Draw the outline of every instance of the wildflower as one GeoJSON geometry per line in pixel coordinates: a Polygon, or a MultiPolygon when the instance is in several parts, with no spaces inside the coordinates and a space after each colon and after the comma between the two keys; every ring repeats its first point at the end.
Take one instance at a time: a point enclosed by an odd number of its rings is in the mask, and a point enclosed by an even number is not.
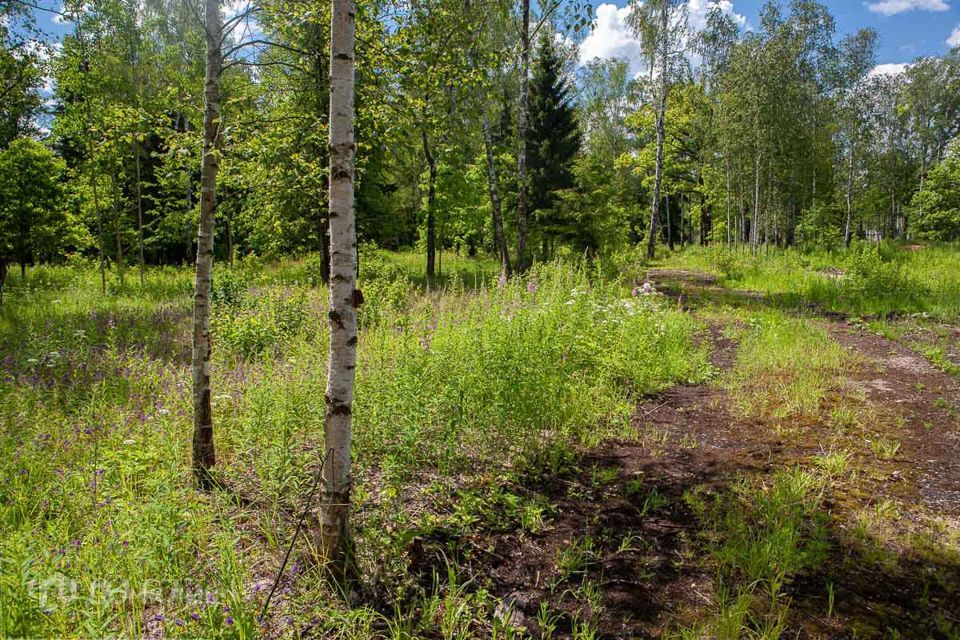
{"type": "Polygon", "coordinates": [[[162,613],[158,613],[153,616],[152,620],[155,622],[163,622],[164,620],[164,616],[162,613]]]}
{"type": "Polygon", "coordinates": [[[531,280],[527,285],[527,291],[532,294],[537,292],[538,290],[538,285],[536,281],[535,280],[531,280]]]}
{"type": "Polygon", "coordinates": [[[228,616],[225,620],[225,622],[227,626],[231,626],[234,624],[234,620],[232,617],[228,616]]]}

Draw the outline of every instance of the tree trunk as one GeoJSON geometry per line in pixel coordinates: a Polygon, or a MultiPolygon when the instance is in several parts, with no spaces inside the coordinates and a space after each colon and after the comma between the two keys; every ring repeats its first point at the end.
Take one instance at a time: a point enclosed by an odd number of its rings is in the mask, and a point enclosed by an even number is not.
{"type": "Polygon", "coordinates": [[[521,40],[521,60],[518,117],[518,139],[517,162],[518,188],[517,203],[517,226],[518,236],[517,259],[517,271],[524,272],[530,267],[527,255],[527,236],[528,216],[527,189],[528,185],[526,155],[528,108],[528,80],[530,61],[530,0],[521,0],[522,17],[521,40]]]}
{"type": "Polygon", "coordinates": [[[354,137],[355,0],[332,0],[330,83],[330,191],[329,206],[331,249],[331,276],[329,320],[330,340],[328,379],[325,397],[324,463],[321,499],[319,547],[334,579],[345,579],[353,572],[349,514],[351,495],[351,431],[357,336],[357,309],[363,298],[356,288],[357,252],[354,207],[355,148],[354,137]]]}
{"type": "Polygon", "coordinates": [[[187,209],[187,222],[185,226],[185,262],[188,263],[193,255],[192,249],[193,239],[191,219],[194,206],[193,203],[193,187],[191,177],[188,170],[187,177],[186,199],[187,209]]]}
{"type": "Polygon", "coordinates": [[[490,124],[488,116],[484,113],[483,128],[488,174],[488,181],[491,201],[493,226],[495,243],[501,260],[501,272],[504,277],[509,277],[511,269],[510,264],[509,251],[506,241],[502,214],[497,171],[495,162],[494,149],[490,124]]]}
{"type": "Polygon", "coordinates": [[[758,151],[755,162],[754,208],[751,223],[751,252],[755,254],[757,250],[759,243],[760,209],[760,183],[761,179],[760,172],[760,167],[761,157],[758,151]]]}
{"type": "Polygon", "coordinates": [[[729,161],[727,158],[725,161],[726,187],[726,240],[728,248],[731,244],[732,237],[731,220],[731,195],[730,174],[729,161]]]}
{"type": "Polygon", "coordinates": [[[436,254],[436,231],[435,208],[437,168],[436,158],[431,151],[429,140],[425,129],[421,129],[422,144],[429,171],[427,207],[427,250],[426,273],[427,278],[433,278],[435,274],[436,254]]]}
{"type": "MultiPolygon", "coordinates": [[[[664,127],[665,105],[665,92],[661,90],[656,121],[657,146],[654,183],[652,199],[652,209],[647,244],[647,259],[653,259],[655,252],[656,234],[659,226],[660,210],[660,199],[663,165],[664,127]]],[[[668,226],[668,238],[670,235],[670,231],[668,226]]]]}
{"type": "Polygon", "coordinates": [[[211,400],[210,377],[211,340],[210,331],[210,299],[217,175],[219,167],[218,138],[220,121],[221,32],[219,0],[205,0],[205,26],[206,50],[204,101],[204,139],[201,169],[201,200],[197,244],[193,326],[193,350],[192,357],[194,410],[193,469],[201,488],[208,489],[214,486],[210,470],[215,464],[211,400]]]}
{"type": "Polygon", "coordinates": [[[139,270],[140,282],[141,288],[144,284],[145,276],[144,237],[141,184],[141,175],[140,152],[139,145],[134,134],[132,137],[132,145],[134,150],[135,160],[135,194],[137,206],[137,220],[138,232],[139,254],[139,270]]]}
{"type": "MultiPolygon", "coordinates": [[[[138,242],[139,254],[139,266],[140,286],[144,286],[145,275],[144,240],[142,206],[140,149],[137,139],[137,131],[132,131],[131,136],[131,142],[135,163],[135,193],[137,209],[138,242]]],[[[133,102],[139,118],[140,104],[139,97],[139,39],[136,27],[136,17],[133,15],[134,35],[131,53],[131,70],[132,74],[133,102]]]]}
{"type": "Polygon", "coordinates": [[[234,263],[234,253],[231,218],[230,215],[226,215],[224,219],[225,224],[226,238],[227,250],[228,264],[232,267],[234,263]]]}
{"type": "Polygon", "coordinates": [[[120,217],[119,188],[115,172],[111,172],[111,180],[113,188],[114,226],[115,243],[116,247],[116,257],[119,279],[121,287],[123,287],[125,278],[125,269],[121,233],[120,217]]]}
{"type": "Polygon", "coordinates": [[[854,175],[854,158],[853,149],[849,151],[848,166],[848,172],[846,190],[846,219],[844,237],[844,243],[846,247],[850,247],[852,229],[851,225],[852,221],[852,195],[854,175]]]}
{"type": "MultiPolygon", "coordinates": [[[[320,257],[320,274],[321,282],[325,285],[329,285],[330,281],[330,250],[329,215],[329,211],[321,218],[320,257]]],[[[329,197],[329,188],[326,189],[329,197]]]]}
{"type": "Polygon", "coordinates": [[[90,177],[93,203],[95,211],[97,223],[98,240],[100,264],[101,286],[102,294],[106,295],[106,259],[104,246],[103,225],[98,195],[97,177],[94,168],[94,146],[91,139],[89,148],[91,167],[91,173],[90,177]]]}
{"type": "Polygon", "coordinates": [[[6,279],[8,267],[6,258],[0,256],[0,309],[4,308],[3,307],[3,298],[5,279],[6,279]]]}
{"type": "Polygon", "coordinates": [[[657,142],[654,183],[652,198],[652,209],[647,246],[647,259],[654,259],[655,252],[656,233],[659,222],[660,195],[663,172],[663,158],[665,131],[665,114],[668,73],[667,49],[668,3],[661,2],[660,31],[661,47],[660,58],[661,73],[656,120],[656,128],[657,142]]]}

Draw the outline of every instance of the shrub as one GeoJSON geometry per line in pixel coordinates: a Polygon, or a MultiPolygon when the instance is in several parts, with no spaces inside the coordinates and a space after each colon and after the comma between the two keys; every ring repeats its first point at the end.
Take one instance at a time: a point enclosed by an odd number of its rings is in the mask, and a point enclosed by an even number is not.
{"type": "Polygon", "coordinates": [[[296,336],[305,325],[308,315],[306,294],[303,289],[279,287],[260,291],[259,295],[237,296],[243,303],[217,308],[211,323],[215,339],[222,342],[228,352],[233,352],[245,358],[255,358],[273,350],[274,356],[281,351],[282,342],[296,336]]]}
{"type": "Polygon", "coordinates": [[[926,287],[904,270],[900,261],[900,254],[883,247],[865,242],[858,242],[851,246],[846,275],[840,285],[842,293],[852,299],[857,308],[868,310],[883,308],[914,311],[923,309],[925,305],[924,297],[929,293],[926,287]]]}

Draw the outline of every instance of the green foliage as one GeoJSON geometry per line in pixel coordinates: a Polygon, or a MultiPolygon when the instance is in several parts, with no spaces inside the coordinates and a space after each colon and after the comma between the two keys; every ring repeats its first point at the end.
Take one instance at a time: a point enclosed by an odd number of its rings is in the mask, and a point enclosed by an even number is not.
{"type": "Polygon", "coordinates": [[[848,269],[845,277],[840,284],[841,291],[852,301],[860,300],[869,301],[874,304],[878,301],[893,299],[912,308],[922,308],[929,293],[925,286],[904,269],[899,254],[893,253],[885,260],[882,247],[868,243],[857,243],[851,247],[848,260],[848,269]]]}
{"type": "Polygon", "coordinates": [[[715,496],[711,502],[694,493],[687,494],[686,499],[706,527],[706,544],[719,565],[717,610],[702,635],[728,640],[746,637],[779,638],[790,602],[782,594],[794,578],[823,561],[829,548],[826,527],[828,516],[820,507],[825,483],[817,475],[799,467],[777,472],[770,483],[742,480],[731,492],[715,496]]]}
{"type": "MultiPolygon", "coordinates": [[[[123,288],[101,297],[97,272],[92,264],[37,268],[28,285],[14,287],[0,323],[0,520],[3,524],[0,632],[5,636],[103,635],[242,638],[260,633],[256,618],[299,510],[321,446],[327,345],[326,290],[307,284],[314,258],[278,264],[249,259],[215,273],[213,395],[220,475],[242,496],[254,496],[257,509],[239,508],[232,493],[198,494],[192,485],[185,436],[192,404],[188,381],[191,269],[148,269],[145,288],[123,288]],[[69,595],[75,580],[78,596],[60,599],[59,588],[69,595]]],[[[366,250],[361,288],[394,287],[406,293],[367,317],[360,337],[355,422],[358,551],[364,571],[396,586],[396,628],[430,636],[437,629],[467,634],[469,620],[493,618],[494,598],[449,576],[432,590],[413,590],[404,574],[408,532],[432,524],[404,506],[423,476],[477,478],[476,484],[458,488],[444,505],[450,517],[434,520],[434,529],[502,521],[536,532],[553,511],[549,504],[515,489],[497,489],[495,479],[569,459],[577,444],[621,433],[633,409],[630,395],[655,391],[678,380],[699,379],[707,369],[691,318],[656,300],[635,298],[617,282],[599,281],[568,265],[550,263],[494,289],[496,263],[476,263],[487,271],[478,291],[465,292],[458,276],[445,290],[418,294],[409,283],[422,258],[366,250]]],[[[340,607],[335,599],[319,577],[297,564],[284,580],[284,600],[304,627],[317,614],[324,630],[369,639],[388,623],[373,609],[340,607]]],[[[283,607],[268,615],[268,628],[288,628],[283,607]]],[[[309,552],[306,546],[296,549],[294,560],[309,552]]]]}
{"type": "Polygon", "coordinates": [[[817,201],[801,214],[801,218],[796,230],[797,242],[800,247],[805,250],[830,250],[841,246],[844,240],[844,231],[842,214],[838,209],[823,202],[817,201]]]}
{"type": "Polygon", "coordinates": [[[923,190],[918,191],[913,197],[912,208],[915,216],[914,229],[918,237],[925,239],[951,241],[960,239],[960,142],[955,142],[952,150],[941,164],[937,165],[930,173],[923,190]]]}
{"type": "Polygon", "coordinates": [[[366,333],[367,350],[361,348],[356,409],[358,448],[383,452],[385,469],[397,472],[425,464],[459,465],[470,459],[493,459],[507,451],[522,458],[589,438],[596,438],[605,426],[614,427],[627,416],[626,392],[643,393],[661,387],[667,380],[699,376],[703,362],[687,341],[692,327],[677,313],[660,309],[657,301],[625,296],[618,286],[592,282],[584,274],[559,265],[545,265],[535,270],[528,280],[514,279],[505,287],[465,298],[454,297],[436,305],[415,304],[406,313],[383,317],[381,324],[366,333]]]}
{"type": "Polygon", "coordinates": [[[562,220],[551,220],[546,211],[553,209],[555,192],[570,188],[574,183],[572,167],[580,148],[581,137],[563,68],[563,61],[556,49],[553,30],[545,30],[538,45],[530,85],[529,122],[527,145],[529,173],[530,210],[544,210],[541,223],[545,226],[548,233],[555,233],[554,227],[562,225],[562,220]]]}
{"type": "Polygon", "coordinates": [[[52,260],[59,258],[74,232],[72,219],[62,206],[63,190],[61,183],[64,177],[65,169],[64,163],[42,144],[31,139],[21,138],[13,142],[0,153],[0,257],[16,260],[22,264],[41,258],[52,260]]]}
{"type": "Polygon", "coordinates": [[[790,318],[779,313],[769,312],[751,316],[748,321],[750,329],[741,341],[737,356],[737,364],[727,375],[725,383],[736,399],[737,405],[744,413],[781,419],[815,419],[819,416],[821,403],[828,392],[839,384],[839,376],[846,359],[844,350],[822,329],[805,320],[790,318]]]}
{"type": "Polygon", "coordinates": [[[306,290],[298,287],[273,287],[242,298],[238,294],[235,300],[223,299],[224,305],[215,305],[211,328],[214,339],[223,343],[229,351],[246,358],[254,358],[267,354],[278,355],[286,341],[298,336],[306,328],[308,316],[306,290]]]}

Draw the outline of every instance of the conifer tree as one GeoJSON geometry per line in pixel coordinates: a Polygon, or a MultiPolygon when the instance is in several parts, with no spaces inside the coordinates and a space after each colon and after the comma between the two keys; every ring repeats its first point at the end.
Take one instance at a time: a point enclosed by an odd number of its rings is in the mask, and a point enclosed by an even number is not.
{"type": "Polygon", "coordinates": [[[574,184],[573,165],[580,148],[581,136],[571,100],[568,79],[564,76],[563,61],[553,42],[553,33],[547,30],[540,39],[530,89],[529,125],[527,137],[530,209],[542,212],[537,216],[551,226],[562,224],[555,212],[548,212],[554,208],[556,191],[571,188],[574,184]]]}

